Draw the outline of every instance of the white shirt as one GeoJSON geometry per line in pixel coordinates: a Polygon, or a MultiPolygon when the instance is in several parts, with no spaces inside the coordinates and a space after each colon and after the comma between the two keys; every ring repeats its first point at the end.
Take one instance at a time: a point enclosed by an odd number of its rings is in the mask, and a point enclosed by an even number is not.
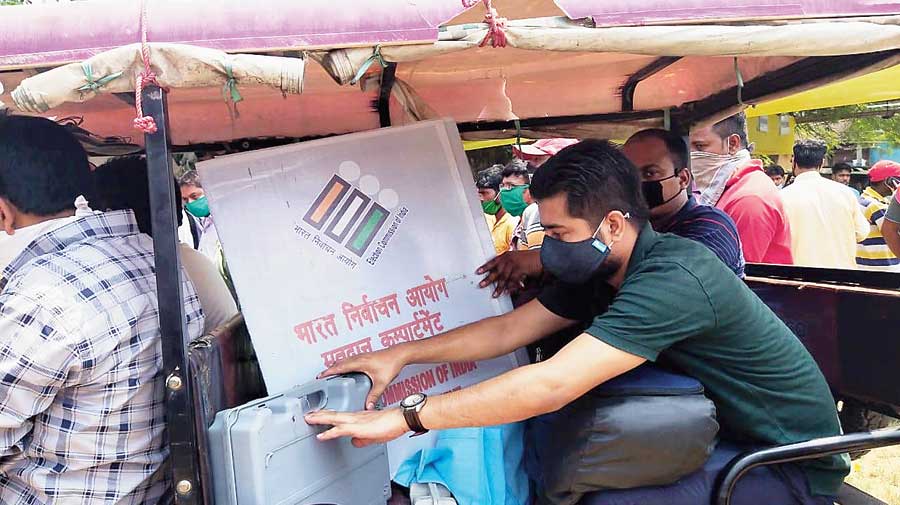
{"type": "Polygon", "coordinates": [[[780,193],[791,228],[791,249],[795,265],[812,267],[856,269],[856,244],[866,238],[869,232],[869,225],[851,191],[845,185],[823,178],[817,171],[809,171],[796,176],[793,184],[783,189],[780,193]]]}
{"type": "Polygon", "coordinates": [[[200,218],[201,230],[201,235],[198,250],[214,262],[218,261],[217,259],[220,245],[219,244],[219,238],[212,217],[200,218]]]}
{"type": "Polygon", "coordinates": [[[186,244],[180,242],[179,246],[182,264],[187,275],[194,286],[204,315],[204,334],[207,334],[238,314],[238,309],[229,289],[223,279],[214,262],[198,251],[186,244]]]}

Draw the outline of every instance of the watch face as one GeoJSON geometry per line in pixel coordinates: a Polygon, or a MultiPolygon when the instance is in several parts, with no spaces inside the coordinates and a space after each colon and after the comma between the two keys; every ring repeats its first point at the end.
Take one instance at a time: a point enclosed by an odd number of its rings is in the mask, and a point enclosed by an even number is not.
{"type": "Polygon", "coordinates": [[[410,408],[415,406],[423,401],[426,396],[420,393],[418,393],[409,396],[403,399],[400,404],[402,408],[410,408]]]}

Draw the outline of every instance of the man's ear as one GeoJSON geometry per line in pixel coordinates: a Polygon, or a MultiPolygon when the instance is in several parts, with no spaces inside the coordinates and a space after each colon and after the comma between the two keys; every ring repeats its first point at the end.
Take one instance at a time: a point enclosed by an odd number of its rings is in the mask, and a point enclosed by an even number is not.
{"type": "Polygon", "coordinates": [[[728,152],[731,154],[737,153],[737,152],[745,147],[742,145],[740,136],[736,134],[731,134],[727,139],[727,144],[728,152]]]}
{"type": "Polygon", "coordinates": [[[616,210],[609,213],[606,218],[606,222],[609,229],[609,239],[607,244],[612,244],[620,241],[624,236],[628,218],[620,211],[616,210]]]}
{"type": "Polygon", "coordinates": [[[17,213],[17,209],[9,203],[7,199],[0,197],[0,230],[4,231],[9,235],[14,235],[14,225],[17,213]]]}
{"type": "Polygon", "coordinates": [[[677,176],[681,190],[684,190],[690,187],[691,179],[692,176],[689,169],[685,168],[679,172],[677,176]]]}

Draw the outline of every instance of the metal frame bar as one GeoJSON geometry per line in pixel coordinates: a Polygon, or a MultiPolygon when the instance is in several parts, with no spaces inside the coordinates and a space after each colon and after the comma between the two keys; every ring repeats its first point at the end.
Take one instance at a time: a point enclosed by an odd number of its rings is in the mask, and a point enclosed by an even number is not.
{"type": "Polygon", "coordinates": [[[863,287],[896,290],[900,287],[900,273],[867,271],[840,269],[833,269],[767,264],[746,264],[746,275],[752,277],[761,277],[808,282],[834,284],[842,285],[847,284],[857,285],[863,287]]]}
{"type": "Polygon", "coordinates": [[[670,56],[665,56],[657,59],[639,70],[630,76],[621,89],[622,95],[621,105],[622,111],[634,111],[634,96],[637,86],[644,80],[654,75],[660,71],[679,61],[682,57],[670,56]]]}
{"type": "MultiPolygon", "coordinates": [[[[607,121],[607,122],[661,118],[665,117],[665,112],[660,110],[623,112],[584,115],[562,116],[527,118],[518,120],[519,126],[523,128],[549,126],[555,126],[576,123],[585,123],[607,121]]],[[[501,120],[499,121],[482,121],[457,123],[458,131],[463,132],[506,130],[513,130],[517,128],[516,120],[501,120]]]]}
{"type": "Polygon", "coordinates": [[[721,480],[715,493],[715,505],[730,505],[733,493],[740,478],[756,467],[815,459],[826,456],[862,450],[866,450],[895,445],[900,445],[900,429],[894,429],[863,433],[857,433],[819,439],[761,450],[736,457],[729,465],[727,472],[721,480]]]}
{"type": "Polygon", "coordinates": [[[396,79],[397,64],[391,61],[382,71],[378,100],[377,101],[377,109],[379,116],[380,125],[382,128],[391,126],[390,105],[390,94],[396,79]]]}
{"type": "MultiPolygon", "coordinates": [[[[900,50],[896,49],[871,53],[836,56],[808,57],[780,69],[764,74],[745,83],[741,90],[742,101],[755,102],[774,94],[787,90],[801,91],[815,85],[819,81],[830,77],[851,75],[889,60],[900,57],[900,50]]],[[[739,105],[738,100],[738,86],[734,86],[697,101],[682,105],[675,112],[685,124],[692,124],[739,105]]]]}
{"type": "Polygon", "coordinates": [[[154,253],[160,328],[162,339],[163,371],[165,382],[167,434],[176,503],[194,505],[202,503],[202,492],[199,479],[198,447],[195,430],[195,415],[191,384],[192,379],[187,361],[187,343],[181,276],[181,266],[178,251],[177,220],[178,200],[173,182],[172,159],[168,136],[168,117],[166,91],[156,86],[148,86],[142,90],[142,102],[144,113],[154,118],[158,129],[154,134],[145,134],[152,225],[154,232],[154,253]]]}

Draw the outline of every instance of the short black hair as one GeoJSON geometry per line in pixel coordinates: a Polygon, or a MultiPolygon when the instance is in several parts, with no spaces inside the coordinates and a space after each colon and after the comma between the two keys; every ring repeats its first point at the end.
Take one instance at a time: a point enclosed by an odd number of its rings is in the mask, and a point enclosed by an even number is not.
{"type": "Polygon", "coordinates": [[[587,220],[594,225],[598,225],[604,216],[614,210],[630,214],[633,224],[641,226],[646,222],[649,212],[641,190],[641,179],[634,166],[617,147],[605,140],[587,139],[563,149],[543,164],[535,173],[530,188],[532,196],[538,200],[549,198],[561,193],[566,195],[568,212],[573,216],[587,220]]]}
{"type": "Polygon", "coordinates": [[[527,162],[517,158],[515,158],[506,165],[501,174],[501,178],[516,176],[523,177],[526,181],[530,179],[527,162]]]}
{"type": "Polygon", "coordinates": [[[492,189],[496,191],[499,191],[502,180],[502,175],[504,168],[504,166],[500,164],[496,164],[479,172],[476,175],[476,187],[480,189],[492,189]]]}
{"type": "Polygon", "coordinates": [[[775,164],[766,166],[765,171],[768,176],[785,176],[785,170],[780,166],[775,164]]]}
{"type": "Polygon", "coordinates": [[[91,170],[85,150],[71,132],[63,126],[45,118],[17,115],[0,115],[0,196],[6,199],[21,212],[38,216],[52,216],[68,210],[74,211],[76,198],[82,194],[90,201],[93,197],[91,170]]]}
{"type": "Polygon", "coordinates": [[[182,175],[178,180],[179,187],[189,185],[195,186],[199,188],[203,188],[199,173],[195,170],[189,170],[182,175]]]}
{"type": "Polygon", "coordinates": [[[713,125],[712,129],[720,138],[724,139],[732,135],[738,135],[740,139],[741,147],[745,149],[749,147],[748,133],[746,116],[744,112],[740,112],[713,125]]]}
{"type": "Polygon", "coordinates": [[[689,159],[688,148],[683,138],[679,135],[664,129],[653,128],[639,131],[630,137],[627,141],[636,140],[641,140],[649,138],[657,139],[663,142],[666,147],[674,166],[676,175],[682,170],[688,168],[689,159]]]}
{"type": "MultiPolygon", "coordinates": [[[[143,156],[125,156],[108,160],[94,171],[94,179],[97,190],[95,200],[91,205],[97,210],[121,210],[130,209],[134,212],[136,221],[141,232],[152,236],[152,220],[150,206],[148,171],[146,160],[143,156]]],[[[178,226],[182,226],[183,218],[180,203],[176,213],[178,226]]],[[[173,185],[176,196],[176,200],[180,202],[178,195],[178,182],[173,178],[173,185]]]]}
{"type": "Polygon", "coordinates": [[[793,147],[794,161],[798,167],[806,169],[818,168],[822,165],[827,150],[827,146],[823,141],[812,139],[804,139],[796,142],[793,147]]]}
{"type": "Polygon", "coordinates": [[[852,165],[848,163],[844,162],[840,162],[835,164],[832,168],[832,175],[838,172],[848,171],[852,173],[853,169],[852,165]]]}

